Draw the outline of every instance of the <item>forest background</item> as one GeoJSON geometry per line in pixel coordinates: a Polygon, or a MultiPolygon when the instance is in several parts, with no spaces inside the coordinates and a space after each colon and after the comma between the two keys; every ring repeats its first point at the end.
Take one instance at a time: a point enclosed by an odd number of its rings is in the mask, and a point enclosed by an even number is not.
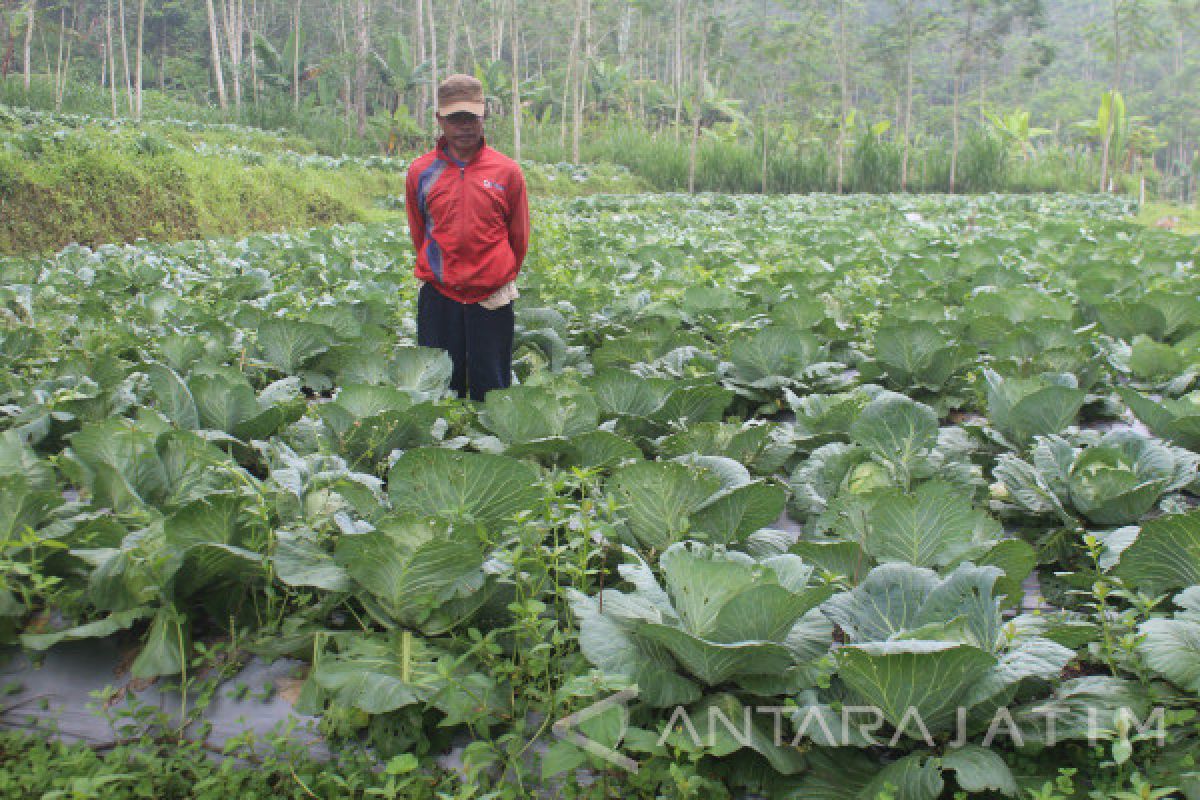
{"type": "Polygon", "coordinates": [[[523,160],[624,165],[654,189],[739,192],[850,191],[1130,191],[1182,202],[1193,201],[1200,164],[1200,3],[1195,0],[973,0],[951,3],[926,0],[550,0],[71,0],[0,0],[0,103],[61,112],[240,124],[296,132],[321,153],[408,155],[427,146],[433,131],[432,86],[450,71],[473,72],[483,80],[491,108],[490,141],[523,160]]]}

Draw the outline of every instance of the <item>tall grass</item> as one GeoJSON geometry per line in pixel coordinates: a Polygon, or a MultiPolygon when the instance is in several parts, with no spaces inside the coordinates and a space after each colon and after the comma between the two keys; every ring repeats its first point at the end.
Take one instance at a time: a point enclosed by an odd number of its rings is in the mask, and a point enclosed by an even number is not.
{"type": "MultiPolygon", "coordinates": [[[[1087,191],[1098,181],[1098,163],[1083,150],[1049,147],[1024,160],[1005,143],[982,129],[973,129],[963,137],[956,170],[956,190],[961,193],[1087,191]]],[[[624,118],[612,117],[591,122],[582,133],[580,158],[585,162],[608,162],[623,165],[659,191],[684,191],[687,187],[689,145],[688,132],[647,130],[624,118]]],[[[699,191],[754,194],[763,190],[762,134],[758,131],[733,139],[704,134],[697,149],[696,186],[699,191]]],[[[836,192],[836,156],[832,143],[810,140],[792,142],[768,141],[766,164],[768,191],[774,193],[836,192]]],[[[903,149],[900,142],[866,132],[847,143],[843,189],[847,192],[884,193],[901,191],[903,149]]],[[[907,190],[911,192],[948,192],[951,158],[950,143],[936,137],[910,147],[907,190]]],[[[523,159],[553,163],[569,160],[569,147],[562,146],[560,124],[527,121],[522,130],[523,159]]],[[[503,150],[512,151],[511,125],[497,121],[489,127],[489,142],[503,150]]]]}
{"type": "MultiPolygon", "coordinates": [[[[1100,181],[1096,156],[1078,148],[1044,146],[1027,160],[985,129],[973,128],[964,135],[958,157],[955,191],[966,193],[1015,192],[1093,191],[1100,181]]],[[[295,109],[289,97],[274,95],[227,111],[183,101],[171,94],[147,89],[144,100],[144,117],[151,119],[173,118],[215,123],[230,122],[266,129],[292,132],[304,138],[315,151],[331,155],[378,153],[381,147],[373,132],[361,139],[339,109],[308,106],[295,109]]],[[[654,130],[620,114],[591,119],[582,133],[580,160],[585,163],[607,163],[623,165],[657,191],[683,191],[687,189],[690,130],[654,130]]],[[[704,132],[697,148],[696,187],[702,192],[755,193],[763,190],[763,131],[750,128],[733,137],[704,132]]],[[[789,141],[771,139],[767,142],[766,187],[772,193],[836,192],[836,156],[833,142],[812,139],[789,141]]],[[[847,143],[844,191],[874,193],[901,191],[902,146],[896,139],[864,131],[847,143]]],[[[948,192],[951,157],[949,141],[936,137],[918,141],[909,149],[908,192],[948,192]]],[[[556,164],[570,160],[570,143],[563,141],[560,122],[526,119],[522,128],[523,159],[556,164]]],[[[0,103],[53,110],[53,89],[50,80],[38,75],[27,95],[17,75],[0,84],[0,103]]],[[[67,90],[62,111],[103,116],[111,115],[111,96],[92,84],[73,83],[67,90]]],[[[489,141],[503,150],[512,152],[512,121],[499,117],[488,123],[489,141]]]]}

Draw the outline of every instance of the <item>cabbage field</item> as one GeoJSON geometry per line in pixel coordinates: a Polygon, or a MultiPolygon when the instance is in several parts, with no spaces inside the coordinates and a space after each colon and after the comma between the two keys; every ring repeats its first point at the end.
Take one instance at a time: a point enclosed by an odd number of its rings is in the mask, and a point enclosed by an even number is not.
{"type": "Polygon", "coordinates": [[[416,345],[412,252],[405,227],[376,224],[166,245],[71,247],[49,258],[0,258],[0,644],[35,655],[83,639],[119,641],[135,686],[175,687],[187,702],[204,675],[250,659],[297,661],[296,711],[317,716],[331,750],[377,756],[394,794],[401,797],[936,798],[1200,798],[1200,379],[1200,239],[1135,226],[1125,201],[1110,197],[749,197],[653,195],[554,200],[535,208],[535,242],[521,279],[513,385],[476,404],[448,397],[449,358],[416,345]],[[450,768],[439,757],[457,747],[462,763],[450,768]]]}

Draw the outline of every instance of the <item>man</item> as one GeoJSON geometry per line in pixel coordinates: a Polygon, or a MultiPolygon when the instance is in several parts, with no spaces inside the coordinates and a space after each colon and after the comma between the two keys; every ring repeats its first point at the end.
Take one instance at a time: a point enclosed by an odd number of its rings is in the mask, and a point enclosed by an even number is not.
{"type": "Polygon", "coordinates": [[[406,203],[410,232],[417,255],[414,273],[423,282],[418,293],[417,315],[418,345],[446,349],[453,363],[451,387],[459,396],[482,402],[488,390],[510,386],[514,322],[515,281],[526,255],[530,229],[525,180],[517,163],[488,146],[483,135],[485,104],[481,82],[471,76],[458,74],[447,77],[437,90],[437,120],[443,134],[434,150],[413,161],[406,179],[406,203]]]}

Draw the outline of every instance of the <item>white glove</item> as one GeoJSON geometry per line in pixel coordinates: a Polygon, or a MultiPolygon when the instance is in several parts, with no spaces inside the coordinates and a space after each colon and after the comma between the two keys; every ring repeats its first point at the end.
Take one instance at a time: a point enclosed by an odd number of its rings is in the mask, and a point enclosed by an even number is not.
{"type": "Polygon", "coordinates": [[[480,306],[488,310],[495,310],[511,303],[520,296],[514,281],[510,281],[488,297],[478,302],[480,306]]]}

